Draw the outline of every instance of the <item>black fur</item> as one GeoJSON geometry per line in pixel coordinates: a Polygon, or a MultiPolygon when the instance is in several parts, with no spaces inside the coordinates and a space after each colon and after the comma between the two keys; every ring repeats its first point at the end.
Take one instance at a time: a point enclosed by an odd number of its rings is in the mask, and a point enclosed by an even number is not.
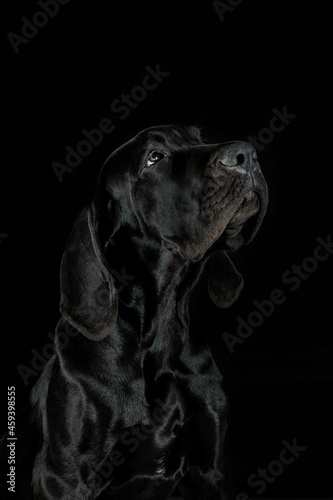
{"type": "Polygon", "coordinates": [[[229,307],[238,297],[244,282],[226,253],[250,241],[260,226],[267,207],[267,189],[252,144],[241,142],[209,145],[202,143],[197,128],[162,126],[145,130],[114,152],[103,166],[93,203],[82,211],[68,240],[61,266],[61,318],[57,327],[57,336],[69,335],[70,341],[65,349],[58,344],[55,356],[49,361],[31,394],[30,411],[20,429],[20,439],[27,444],[18,454],[17,498],[80,500],[98,499],[123,500],[167,499],[178,484],[185,500],[225,500],[233,497],[222,459],[223,443],[227,420],[227,402],[222,387],[222,377],[214,362],[204,334],[199,335],[188,312],[191,294],[206,265],[208,269],[208,293],[218,307],[229,307]]]}

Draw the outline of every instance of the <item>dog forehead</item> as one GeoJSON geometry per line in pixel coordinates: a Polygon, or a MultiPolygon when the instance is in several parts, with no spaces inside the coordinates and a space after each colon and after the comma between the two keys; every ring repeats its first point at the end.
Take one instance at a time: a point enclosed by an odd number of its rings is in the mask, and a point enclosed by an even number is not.
{"type": "Polygon", "coordinates": [[[197,127],[191,126],[159,125],[161,126],[150,127],[144,130],[136,136],[136,140],[143,145],[156,144],[160,144],[168,148],[182,147],[186,144],[194,145],[200,143],[201,143],[200,131],[197,127]]]}
{"type": "Polygon", "coordinates": [[[160,148],[169,150],[171,153],[188,146],[194,146],[202,143],[200,135],[200,130],[194,126],[161,125],[152,127],[143,130],[112,152],[105,162],[99,175],[98,186],[105,186],[110,193],[117,180],[122,184],[127,181],[135,180],[137,176],[139,158],[150,149],[156,149],[160,148]]]}

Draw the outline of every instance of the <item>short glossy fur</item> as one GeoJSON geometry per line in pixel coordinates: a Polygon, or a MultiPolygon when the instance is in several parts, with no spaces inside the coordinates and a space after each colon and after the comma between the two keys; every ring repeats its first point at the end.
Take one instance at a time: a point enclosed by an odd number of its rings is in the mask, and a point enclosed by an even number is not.
{"type": "Polygon", "coordinates": [[[34,388],[24,421],[19,424],[20,440],[26,444],[18,455],[20,473],[16,498],[79,500],[99,499],[130,500],[167,499],[178,484],[184,500],[225,500],[233,498],[223,462],[223,442],[227,421],[227,402],[222,387],[222,377],[214,362],[204,333],[199,333],[191,319],[189,305],[192,292],[207,265],[208,271],[208,293],[218,307],[229,307],[237,298],[244,282],[226,253],[251,240],[261,224],[267,205],[267,189],[252,145],[242,141],[214,145],[202,143],[198,129],[191,127],[160,126],[145,130],[111,154],[102,169],[93,202],[82,211],[69,238],[61,264],[61,318],[57,326],[58,348],[34,388]],[[63,349],[60,340],[64,334],[71,339],[63,349]]]}

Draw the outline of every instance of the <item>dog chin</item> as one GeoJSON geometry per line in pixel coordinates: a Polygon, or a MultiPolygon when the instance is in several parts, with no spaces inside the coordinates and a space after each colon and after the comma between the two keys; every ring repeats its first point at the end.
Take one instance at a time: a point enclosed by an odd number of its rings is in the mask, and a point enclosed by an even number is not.
{"type": "Polygon", "coordinates": [[[221,234],[216,234],[210,233],[199,245],[198,243],[191,245],[187,244],[183,248],[180,244],[176,245],[177,251],[183,259],[190,260],[196,262],[209,255],[217,250],[226,250],[233,251],[238,249],[243,244],[250,242],[253,236],[254,236],[252,228],[256,226],[255,217],[252,217],[253,221],[249,219],[243,223],[238,225],[228,225],[221,234]]]}
{"type": "Polygon", "coordinates": [[[247,244],[252,240],[261,224],[261,203],[260,196],[253,191],[250,191],[244,198],[231,218],[220,238],[221,242],[225,245],[225,250],[236,250],[243,244],[247,244]]]}
{"type": "Polygon", "coordinates": [[[247,239],[245,235],[246,233],[243,227],[239,227],[233,227],[226,229],[222,236],[218,239],[216,246],[220,249],[231,251],[235,251],[244,244],[248,243],[252,238],[247,239]]]}
{"type": "Polygon", "coordinates": [[[254,237],[260,226],[263,215],[261,214],[262,210],[260,196],[256,193],[251,191],[246,194],[233,213],[229,221],[219,221],[209,230],[207,227],[203,232],[201,241],[182,242],[173,240],[169,240],[173,247],[183,259],[196,262],[202,259],[204,255],[207,255],[216,250],[224,250],[235,251],[241,246],[250,242],[254,237]]]}
{"type": "Polygon", "coordinates": [[[241,245],[250,243],[254,237],[260,227],[260,223],[257,216],[255,215],[250,217],[244,222],[237,225],[229,224],[219,239],[220,245],[222,245],[225,250],[237,250],[241,245]]]}

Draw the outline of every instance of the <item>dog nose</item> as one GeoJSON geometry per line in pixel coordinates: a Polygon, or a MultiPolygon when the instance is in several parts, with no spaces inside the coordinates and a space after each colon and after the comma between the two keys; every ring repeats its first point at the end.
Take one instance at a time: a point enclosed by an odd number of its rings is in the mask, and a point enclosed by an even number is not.
{"type": "Polygon", "coordinates": [[[257,153],[254,147],[251,143],[243,141],[239,141],[235,142],[227,143],[222,145],[217,157],[216,161],[218,165],[226,168],[230,170],[236,170],[241,173],[256,172],[259,168],[259,164],[257,160],[257,153]]]}

